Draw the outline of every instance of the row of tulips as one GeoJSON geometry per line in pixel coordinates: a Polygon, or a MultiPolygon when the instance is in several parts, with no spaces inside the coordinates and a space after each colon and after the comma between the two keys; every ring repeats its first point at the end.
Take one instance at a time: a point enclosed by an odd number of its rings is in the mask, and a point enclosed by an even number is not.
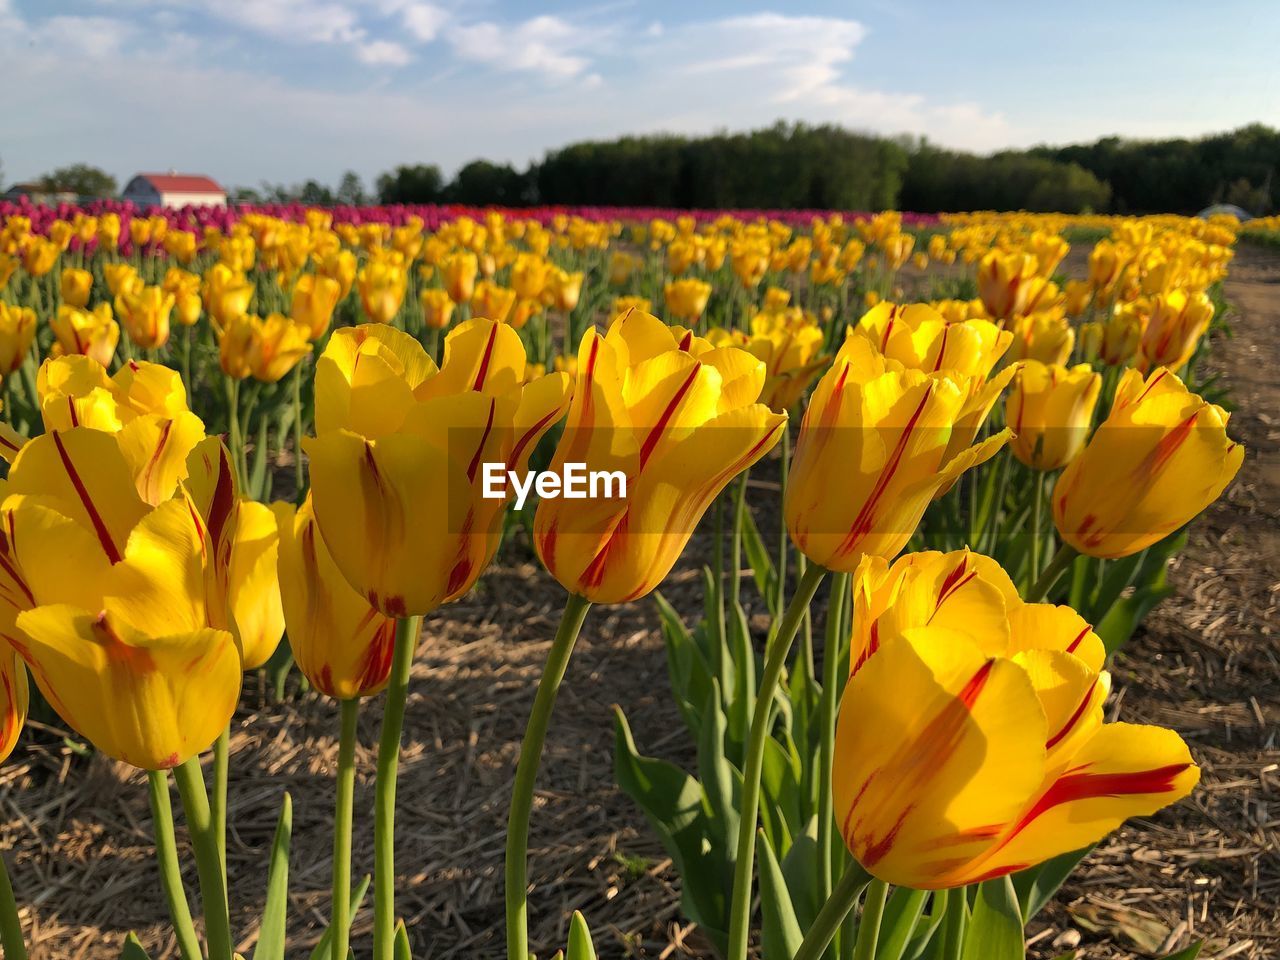
{"type": "MultiPolygon", "coordinates": [[[[1036,868],[1188,793],[1197,773],[1184,744],[1169,731],[1102,722],[1107,658],[1159,592],[1164,544],[1227,486],[1244,454],[1226,435],[1226,413],[1186,387],[1169,366],[1193,368],[1209,318],[1158,320],[1171,297],[1206,302],[1230,255],[1230,225],[1123,221],[1091,257],[1087,296],[1049,279],[1067,250],[1051,221],[985,217],[928,238],[915,264],[977,263],[977,297],[901,307],[876,301],[893,290],[917,240],[896,217],[818,220],[807,235],[779,223],[654,221],[625,231],[608,223],[459,220],[442,226],[328,223],[318,212],[302,225],[254,216],[190,242],[145,237],[146,256],[60,254],[84,265],[26,269],[39,233],[12,217],[2,235],[29,274],[0,322],[24,328],[5,387],[16,425],[0,437],[12,463],[0,503],[4,519],[5,754],[14,747],[26,708],[26,671],[67,724],[108,755],[148,771],[160,867],[183,960],[231,958],[225,863],[227,736],[243,673],[267,663],[286,629],[293,658],[312,687],[340,703],[331,921],[321,956],[347,957],[355,891],[350,871],[356,719],[361,699],[385,691],[375,790],[374,957],[399,960],[410,948],[395,911],[395,775],[409,678],[422,619],[469,591],[500,549],[508,503],[483,495],[486,463],[521,473],[533,460],[562,475],[568,463],[627,477],[625,499],[541,500],[529,529],[532,548],[566,592],[565,613],[535,698],[512,790],[506,877],[508,957],[529,957],[526,850],[541,749],[577,637],[593,604],[635,602],[658,588],[711,506],[732,547],[716,535],[704,623],[692,633],[664,606],[676,698],[699,740],[700,780],[640,755],[619,716],[618,782],[644,806],[685,878],[684,904],[730,960],[745,958],[753,931],[753,887],[759,874],[765,956],[1020,956],[1023,922],[1053,889],[1036,868]],[[746,471],[776,453],[784,493],[777,551],[765,546],[744,495],[746,471]],[[126,323],[130,360],[57,333],[58,350],[34,343],[39,319],[83,331],[113,305],[92,299],[104,287],[126,323]],[[174,771],[199,867],[205,943],[200,945],[178,874],[167,779],[174,771]],[[737,581],[744,549],[774,624],[758,658],[737,581]],[[1107,361],[1085,331],[1131,312],[1143,331],[1128,355],[1107,361]],[[267,505],[271,436],[295,466],[295,502],[267,505]],[[819,683],[811,603],[826,575],[832,575],[819,683]],[[169,312],[180,316],[176,371],[141,358],[169,348],[169,312]],[[669,326],[640,307],[659,290],[682,326],[669,326]],[[875,305],[841,338],[853,294],[875,305]],[[248,312],[254,302],[283,308],[265,321],[248,312]],[[1154,325],[1164,353],[1139,348],[1154,325]],[[317,349],[313,384],[301,371],[317,349]],[[208,784],[199,762],[213,748],[208,784]]],[[[258,950],[267,959],[284,947],[289,808],[285,801],[258,950]]],[[[12,900],[1,924],[7,955],[22,956],[12,900]]],[[[576,920],[569,954],[587,957],[591,939],[576,920]]]]}

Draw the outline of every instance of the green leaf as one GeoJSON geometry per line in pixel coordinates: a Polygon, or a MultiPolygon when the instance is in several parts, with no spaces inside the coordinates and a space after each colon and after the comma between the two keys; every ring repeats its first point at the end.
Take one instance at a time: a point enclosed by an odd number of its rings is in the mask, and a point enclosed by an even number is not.
{"type": "Polygon", "coordinates": [[[567,950],[565,960],[597,960],[595,949],[589,927],[581,912],[575,910],[572,916],[569,932],[567,950]]]}
{"type": "Polygon", "coordinates": [[[1079,850],[1060,855],[1031,868],[1016,873],[1012,878],[1017,893],[1021,915],[1025,923],[1034,918],[1052,898],[1074,869],[1094,847],[1090,846],[1079,850]]]}
{"type": "Polygon", "coordinates": [[[772,615],[776,618],[780,613],[777,606],[778,596],[778,575],[769,550],[765,545],[751,510],[743,510],[744,517],[742,533],[742,542],[745,558],[752,569],[754,579],[758,589],[772,615]]]}
{"type": "Polygon", "coordinates": [[[149,956],[139,941],[135,933],[130,932],[123,943],[120,955],[118,960],[150,960],[149,956]]]}
{"type": "Polygon", "coordinates": [[[795,836],[781,863],[781,868],[797,919],[802,929],[809,930],[822,907],[821,896],[818,888],[819,864],[817,837],[817,817],[810,819],[803,832],[795,836]]]}
{"type": "Polygon", "coordinates": [[[726,649],[730,663],[728,672],[732,681],[722,689],[725,699],[728,724],[728,755],[737,764],[742,765],[756,699],[758,666],[745,611],[735,600],[729,612],[726,649]]]}
{"type": "Polygon", "coordinates": [[[1191,945],[1165,957],[1163,960],[1197,960],[1198,957],[1204,945],[1204,941],[1198,941],[1191,945]]]}
{"type": "Polygon", "coordinates": [[[292,824],[292,806],[291,795],[286,791],[283,796],[280,812],[273,842],[267,885],[267,894],[257,943],[253,955],[253,960],[284,960],[287,922],[289,860],[292,824]]]}
{"type": "Polygon", "coordinates": [[[875,956],[877,960],[902,960],[908,945],[916,931],[930,894],[926,891],[897,887],[892,892],[886,904],[875,956]]]}
{"type": "Polygon", "coordinates": [[[735,770],[725,756],[724,748],[727,722],[720,704],[719,683],[713,679],[712,688],[703,711],[703,725],[698,746],[698,768],[704,793],[711,812],[714,829],[724,840],[726,853],[734,849],[734,843],[739,827],[739,800],[734,778],[735,770]]]}
{"type": "Polygon", "coordinates": [[[393,960],[412,960],[410,944],[404,921],[399,919],[394,932],[393,946],[393,960]]]}
{"type": "Polygon", "coordinates": [[[702,785],[679,768],[665,761],[639,755],[631,731],[621,710],[615,707],[615,779],[621,789],[638,804],[673,862],[682,880],[682,909],[687,916],[702,927],[723,952],[727,942],[728,896],[732,886],[733,865],[726,858],[722,843],[717,847],[708,817],[702,785]]]}
{"type": "Polygon", "coordinates": [[[666,647],[669,679],[677,706],[690,733],[696,738],[702,725],[701,710],[711,688],[712,668],[677,612],[660,594],[654,594],[666,647]]]}
{"type": "Polygon", "coordinates": [[[249,496],[253,499],[265,502],[269,497],[267,464],[268,460],[269,418],[265,413],[260,420],[259,435],[255,444],[254,454],[249,476],[246,480],[249,496]]]}
{"type": "MultiPolygon", "coordinates": [[[[309,960],[330,960],[332,951],[332,930],[327,927],[309,956],[309,960]]],[[[371,880],[370,875],[365,875],[352,894],[350,901],[350,916],[354,917],[365,899],[371,880]]]]}
{"type": "Polygon", "coordinates": [[[965,938],[961,960],[1022,960],[1025,956],[1022,918],[1019,911],[1017,894],[1011,879],[1007,876],[980,884],[965,938]]]}
{"type": "Polygon", "coordinates": [[[768,838],[760,830],[759,835],[759,850],[760,898],[762,913],[762,956],[768,960],[793,957],[803,941],[803,934],[798,921],[784,875],[768,838]]]}

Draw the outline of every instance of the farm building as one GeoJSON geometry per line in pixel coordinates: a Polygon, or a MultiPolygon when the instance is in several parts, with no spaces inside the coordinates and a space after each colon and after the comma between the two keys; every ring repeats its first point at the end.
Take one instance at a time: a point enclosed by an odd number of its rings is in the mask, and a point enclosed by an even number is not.
{"type": "Polygon", "coordinates": [[[143,207],[156,206],[175,208],[190,206],[221,206],[226,204],[226,192],[217,182],[206,176],[182,174],[171,172],[166,174],[142,173],[132,178],[125,187],[122,198],[143,207]]]}

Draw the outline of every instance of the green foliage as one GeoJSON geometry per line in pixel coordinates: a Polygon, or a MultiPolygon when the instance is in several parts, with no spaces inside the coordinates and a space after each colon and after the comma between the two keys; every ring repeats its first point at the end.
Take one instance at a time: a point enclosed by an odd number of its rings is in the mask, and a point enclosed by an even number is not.
{"type": "Polygon", "coordinates": [[[393,171],[384,173],[377,178],[376,189],[379,202],[383,204],[428,204],[440,201],[444,185],[444,181],[439,167],[433,164],[398,165],[393,171]]]}
{"type": "Polygon", "coordinates": [[[285,953],[288,899],[289,859],[292,829],[292,803],[291,796],[287,791],[283,797],[273,843],[267,882],[267,894],[257,943],[253,955],[253,960],[283,960],[285,953]]]}
{"type": "Polygon", "coordinates": [[[923,143],[911,156],[899,202],[902,209],[924,212],[936,212],[978,209],[1076,213],[1106,209],[1110,198],[1110,187],[1078,164],[1009,151],[986,157],[938,149],[923,143]]]}
{"type": "Polygon", "coordinates": [[[520,173],[508,164],[497,164],[484,160],[474,160],[460,169],[443,193],[443,198],[446,202],[471,205],[488,205],[515,206],[530,203],[533,198],[529,189],[530,177],[528,173],[520,173]]]}
{"type": "Polygon", "coordinates": [[[40,178],[37,183],[40,188],[47,192],[69,192],[85,197],[105,197],[114,196],[117,192],[117,182],[115,178],[101,169],[85,163],[78,163],[56,169],[40,178]]]}

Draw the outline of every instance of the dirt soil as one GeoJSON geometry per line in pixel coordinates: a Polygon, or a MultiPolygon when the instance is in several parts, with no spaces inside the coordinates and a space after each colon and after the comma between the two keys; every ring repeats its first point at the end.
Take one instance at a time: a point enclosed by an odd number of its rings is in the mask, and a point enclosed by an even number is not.
{"type": "MultiPolygon", "coordinates": [[[[1205,774],[1197,793],[1171,811],[1126,825],[1087,860],[1037,927],[1031,954],[1050,958],[1079,943],[1086,958],[1152,957],[1207,936],[1206,957],[1266,958],[1280,955],[1280,743],[1280,648],[1276,613],[1280,584],[1280,257],[1242,244],[1227,285],[1234,337],[1215,343],[1210,362],[1231,389],[1232,431],[1250,450],[1230,493],[1196,522],[1190,545],[1171,571],[1178,593],[1158,608],[1116,663],[1111,715],[1173,726],[1187,739],[1205,774]]],[[[559,611],[560,590],[531,558],[516,554],[486,576],[475,592],[427,622],[409,701],[398,803],[399,907],[411,927],[415,957],[483,959],[503,956],[501,871],[506,805],[521,733],[559,611]]],[[[544,957],[564,942],[570,911],[581,908],[591,921],[601,958],[709,956],[705,943],[678,910],[678,879],[637,809],[613,787],[611,707],[624,706],[643,751],[688,764],[693,753],[668,693],[664,651],[652,603],[592,610],[556,709],[534,812],[531,857],[533,948],[544,957]]],[[[121,765],[69,749],[56,725],[33,728],[0,773],[0,837],[21,904],[33,960],[116,958],[124,935],[134,929],[155,960],[175,957],[154,861],[145,780],[121,765]]],[[[234,727],[228,863],[240,952],[251,952],[264,893],[267,854],[283,789],[295,802],[289,957],[305,957],[325,924],[337,715],[332,702],[295,691],[277,703],[262,678],[250,676],[234,727]]],[[[355,874],[371,870],[371,777],[381,703],[373,700],[361,715],[355,874]]],[[[687,561],[662,588],[679,608],[692,614],[700,605],[696,565],[687,561]]],[[[371,914],[367,902],[356,919],[356,955],[367,955],[371,914]]]]}

